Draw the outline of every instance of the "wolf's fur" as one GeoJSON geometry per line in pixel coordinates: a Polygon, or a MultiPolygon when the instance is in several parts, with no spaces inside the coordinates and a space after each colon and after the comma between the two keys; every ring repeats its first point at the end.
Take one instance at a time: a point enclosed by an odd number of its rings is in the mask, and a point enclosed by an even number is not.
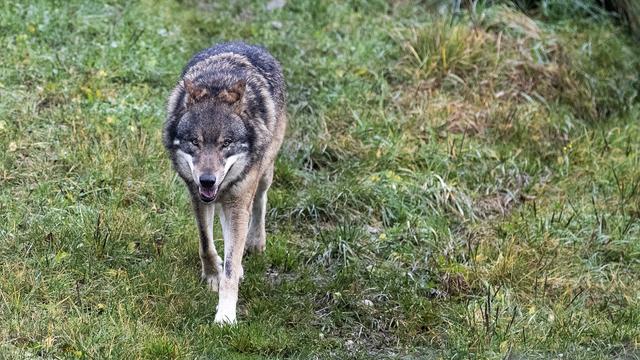
{"type": "Polygon", "coordinates": [[[279,63],[263,48],[236,42],[216,45],[195,55],[184,68],[181,78],[169,97],[163,140],[176,170],[189,189],[200,236],[200,254],[203,279],[212,290],[219,291],[219,303],[215,321],[219,323],[235,323],[239,281],[243,273],[241,262],[244,250],[265,251],[265,217],[267,192],[272,182],[274,162],[283,140],[286,126],[285,84],[279,63]],[[214,210],[219,212],[224,240],[224,263],[217,253],[213,241],[213,220],[214,210]]]}

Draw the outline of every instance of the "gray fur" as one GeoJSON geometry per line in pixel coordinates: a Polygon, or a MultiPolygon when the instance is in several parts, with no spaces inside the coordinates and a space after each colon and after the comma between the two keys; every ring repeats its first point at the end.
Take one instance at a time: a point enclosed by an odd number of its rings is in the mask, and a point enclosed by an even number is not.
{"type": "Polygon", "coordinates": [[[168,115],[164,126],[163,141],[172,161],[174,168],[184,181],[190,193],[200,234],[203,277],[211,289],[221,292],[216,323],[235,323],[235,307],[237,300],[238,282],[243,273],[241,261],[245,246],[251,250],[264,251],[265,245],[264,216],[267,192],[272,180],[274,162],[283,140],[286,127],[286,91],[280,64],[262,47],[233,42],[216,45],[197,54],[189,61],[168,101],[167,110],[168,115]],[[211,202],[215,203],[221,217],[225,247],[225,260],[221,263],[213,245],[209,217],[213,211],[211,202]]]}

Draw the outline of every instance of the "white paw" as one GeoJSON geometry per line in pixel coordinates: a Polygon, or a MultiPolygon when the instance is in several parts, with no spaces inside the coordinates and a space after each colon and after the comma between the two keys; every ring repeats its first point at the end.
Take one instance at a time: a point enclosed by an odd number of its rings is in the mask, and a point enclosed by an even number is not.
{"type": "Polygon", "coordinates": [[[219,278],[218,274],[208,274],[202,273],[201,276],[202,281],[203,281],[209,290],[213,292],[218,292],[219,284],[219,278]]]}
{"type": "Polygon", "coordinates": [[[236,316],[235,311],[233,312],[225,312],[218,310],[215,317],[214,321],[216,324],[223,325],[232,325],[236,324],[236,316]]]}
{"type": "Polygon", "coordinates": [[[215,266],[217,273],[218,274],[222,274],[223,266],[223,261],[221,257],[220,256],[216,256],[215,259],[215,266]]]}

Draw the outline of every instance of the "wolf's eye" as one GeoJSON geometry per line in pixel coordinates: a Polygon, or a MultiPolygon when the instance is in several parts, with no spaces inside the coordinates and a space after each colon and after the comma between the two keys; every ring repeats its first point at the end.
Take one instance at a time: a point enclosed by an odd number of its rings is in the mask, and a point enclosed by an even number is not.
{"type": "Polygon", "coordinates": [[[199,139],[195,139],[191,140],[191,142],[194,146],[198,147],[200,144],[198,140],[199,139]]]}
{"type": "Polygon", "coordinates": [[[224,149],[225,148],[228,147],[231,143],[232,141],[229,139],[225,139],[222,145],[224,149]]]}

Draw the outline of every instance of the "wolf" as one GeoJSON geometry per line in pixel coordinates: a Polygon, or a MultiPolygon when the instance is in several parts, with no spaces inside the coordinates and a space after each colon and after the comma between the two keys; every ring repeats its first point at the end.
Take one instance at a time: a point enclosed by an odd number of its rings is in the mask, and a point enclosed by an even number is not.
{"type": "Polygon", "coordinates": [[[168,100],[167,113],[163,134],[163,141],[174,167],[188,189],[199,232],[199,252],[201,263],[201,277],[211,290],[219,292],[219,301],[214,321],[220,324],[232,324],[236,322],[236,307],[240,280],[243,276],[242,259],[244,251],[264,252],[266,245],[265,220],[267,193],[273,179],[274,163],[284,138],[287,123],[285,82],[279,62],[263,47],[237,42],[219,44],[198,53],[188,62],[168,100]],[[214,212],[218,212],[224,241],[224,263],[216,251],[213,239],[214,212]]]}

